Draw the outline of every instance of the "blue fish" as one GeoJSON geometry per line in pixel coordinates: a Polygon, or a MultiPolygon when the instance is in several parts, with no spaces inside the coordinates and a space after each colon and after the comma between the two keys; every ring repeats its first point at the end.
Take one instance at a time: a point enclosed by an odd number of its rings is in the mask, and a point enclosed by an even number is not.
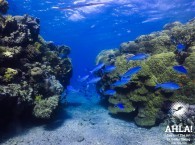
{"type": "Polygon", "coordinates": [[[103,71],[105,73],[109,73],[115,70],[116,68],[116,66],[112,65],[108,66],[107,65],[103,71]]]}
{"type": "Polygon", "coordinates": [[[106,64],[102,63],[98,65],[92,70],[89,72],[92,74],[95,72],[99,71],[103,66],[104,68],[104,65],[106,64]]]}
{"type": "Polygon", "coordinates": [[[125,80],[130,81],[131,79],[131,77],[120,77],[122,78],[119,80],[123,81],[127,81],[125,80]]]}
{"type": "Polygon", "coordinates": [[[112,96],[116,94],[116,91],[114,90],[107,90],[102,94],[107,95],[108,95],[112,96]]]}
{"type": "Polygon", "coordinates": [[[72,93],[76,93],[80,91],[78,90],[77,90],[71,86],[69,86],[71,85],[67,86],[67,91],[72,93]]]}
{"type": "Polygon", "coordinates": [[[121,77],[125,78],[123,77],[128,77],[133,75],[137,73],[141,70],[141,66],[137,66],[132,68],[131,68],[121,76],[121,77]]]}
{"type": "Polygon", "coordinates": [[[86,83],[88,84],[93,84],[99,82],[101,79],[101,77],[97,77],[93,78],[86,83]]]}
{"type": "Polygon", "coordinates": [[[115,105],[115,107],[119,107],[118,108],[123,110],[125,108],[123,104],[121,103],[119,103],[115,105]]]}
{"type": "Polygon", "coordinates": [[[82,82],[86,81],[89,77],[89,75],[87,75],[80,78],[80,76],[78,80],[78,81],[82,82]]]}
{"type": "Polygon", "coordinates": [[[173,82],[164,82],[166,83],[157,84],[155,88],[155,89],[160,88],[167,90],[175,90],[180,89],[180,86],[177,84],[173,82]]]}
{"type": "Polygon", "coordinates": [[[127,58],[127,61],[134,60],[143,60],[148,58],[150,56],[148,54],[140,53],[141,54],[137,54],[131,57],[127,58]]]}
{"type": "Polygon", "coordinates": [[[116,87],[120,87],[126,85],[129,81],[129,79],[124,79],[126,80],[119,80],[112,84],[111,86],[116,87]]]}
{"type": "Polygon", "coordinates": [[[176,49],[180,52],[184,50],[186,48],[184,44],[179,43],[176,47],[176,49]]]}
{"type": "Polygon", "coordinates": [[[173,69],[177,72],[183,74],[187,74],[188,73],[185,67],[180,65],[181,66],[173,66],[173,69]]]}

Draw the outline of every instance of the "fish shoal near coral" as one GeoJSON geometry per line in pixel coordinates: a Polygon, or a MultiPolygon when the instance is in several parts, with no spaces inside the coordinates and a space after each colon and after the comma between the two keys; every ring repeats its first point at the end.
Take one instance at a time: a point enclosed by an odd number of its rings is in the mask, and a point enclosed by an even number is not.
{"type": "MultiPolygon", "coordinates": [[[[116,67],[115,71],[113,72],[101,75],[101,73],[96,74],[102,77],[101,81],[97,83],[97,90],[107,90],[111,89],[114,82],[121,80],[121,75],[131,68],[138,66],[142,68],[139,72],[132,76],[131,81],[122,87],[115,88],[116,92],[114,96],[109,97],[102,97],[108,100],[108,108],[112,114],[126,113],[129,118],[133,116],[136,124],[140,126],[150,127],[155,125],[167,118],[168,104],[180,101],[187,104],[191,105],[195,104],[195,63],[195,18],[184,24],[177,22],[164,25],[164,30],[147,35],[143,35],[137,38],[133,41],[125,42],[121,44],[119,49],[102,50],[96,58],[97,63],[104,63],[107,65],[115,65],[116,67]],[[163,83],[166,82],[176,82],[181,88],[173,90],[155,89],[155,86],[159,83],[163,83]],[[130,58],[135,55],[140,54],[148,54],[149,57],[145,60],[133,60],[127,61],[127,58],[130,58]],[[188,70],[188,74],[180,74],[174,70],[173,66],[180,66],[180,65],[184,66],[188,70]],[[124,109],[121,109],[114,106],[119,103],[124,104],[124,109]],[[178,43],[186,48],[178,51],[178,43]]],[[[187,118],[189,118],[188,122],[194,123],[195,113],[187,118]]],[[[100,91],[99,92],[102,96],[106,95],[100,91]]]]}

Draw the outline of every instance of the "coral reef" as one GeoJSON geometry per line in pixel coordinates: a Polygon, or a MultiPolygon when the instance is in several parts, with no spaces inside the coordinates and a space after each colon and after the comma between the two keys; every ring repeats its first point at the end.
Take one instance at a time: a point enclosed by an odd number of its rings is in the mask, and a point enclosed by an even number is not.
{"type": "MultiPolygon", "coordinates": [[[[110,52],[117,52],[112,54],[114,62],[110,60],[108,55],[105,55],[105,51],[100,52],[96,59],[98,63],[100,61],[106,64],[110,64],[115,65],[117,69],[115,71],[108,74],[96,73],[103,78],[97,85],[97,90],[101,90],[113,89],[111,86],[115,81],[120,79],[120,75],[124,73],[130,68],[137,66],[141,66],[142,70],[132,77],[129,83],[122,87],[118,87],[114,88],[116,90],[117,94],[108,98],[108,104],[110,112],[115,114],[120,113],[125,113],[129,116],[134,116],[135,123],[140,126],[148,127],[153,126],[167,117],[166,113],[168,110],[167,104],[172,103],[179,101],[190,104],[190,105],[195,104],[195,100],[194,96],[195,92],[195,66],[194,61],[195,55],[194,51],[195,43],[195,19],[194,19],[185,24],[182,24],[178,22],[171,23],[164,26],[164,30],[157,32],[152,33],[148,35],[143,35],[139,37],[133,41],[125,42],[121,44],[119,50],[120,52],[112,50],[107,50],[110,52]],[[155,89],[156,84],[159,83],[167,82],[172,81],[178,84],[181,88],[176,91],[168,91],[161,89],[155,89]],[[150,55],[146,60],[132,61],[127,62],[127,58],[137,53],[145,53],[150,55]],[[183,65],[188,71],[187,77],[186,75],[179,74],[172,69],[176,65],[183,65]],[[186,48],[182,52],[178,52],[176,48],[178,43],[184,44],[186,48]],[[116,104],[121,103],[124,105],[124,109],[117,108],[116,104]]],[[[98,92],[103,96],[105,95],[100,91],[98,92]]]]}
{"type": "Polygon", "coordinates": [[[8,2],[5,0],[0,0],[0,13],[5,14],[7,11],[9,7],[8,6],[8,2]]]}
{"type": "Polygon", "coordinates": [[[115,58],[119,53],[118,49],[111,49],[109,50],[104,50],[99,53],[96,59],[96,64],[99,64],[101,62],[111,62],[111,63],[115,61],[115,58]]]}
{"type": "MultiPolygon", "coordinates": [[[[11,120],[14,116],[21,116],[24,114],[28,114],[34,116],[35,118],[48,119],[53,115],[53,113],[59,105],[59,98],[61,94],[66,87],[69,83],[70,78],[72,74],[72,65],[70,60],[67,55],[70,53],[70,48],[66,46],[56,46],[51,42],[46,42],[39,35],[40,26],[39,23],[39,19],[27,15],[21,16],[12,16],[9,15],[5,16],[1,16],[0,27],[0,97],[0,125],[7,122],[7,120],[11,120]],[[63,58],[59,56],[63,54],[63,58]]],[[[0,3],[0,8],[2,12],[5,12],[5,8],[2,8],[2,4],[7,3],[3,0],[0,3]]]]}
{"type": "Polygon", "coordinates": [[[194,46],[195,33],[195,29],[194,24],[195,19],[191,19],[186,25],[181,24],[180,22],[176,22],[168,24],[167,23],[164,27],[164,30],[157,32],[152,33],[148,35],[143,35],[135,39],[135,41],[125,42],[121,44],[120,49],[121,52],[127,53],[146,52],[152,54],[157,54],[163,52],[173,52],[175,49],[175,45],[178,43],[182,43],[187,46],[186,50],[187,49],[191,46],[191,47],[194,46]]]}
{"type": "Polygon", "coordinates": [[[24,47],[31,43],[35,42],[38,38],[40,26],[39,25],[39,19],[31,17],[27,15],[23,16],[14,16],[7,15],[9,16],[3,17],[1,18],[0,33],[1,38],[0,43],[1,45],[6,46],[12,47],[15,46],[22,46],[24,47]]]}
{"type": "Polygon", "coordinates": [[[59,96],[57,95],[58,96],[53,96],[46,99],[44,99],[36,100],[36,101],[35,105],[36,104],[33,110],[33,113],[35,117],[40,118],[46,119],[50,118],[53,111],[57,108],[59,101],[59,96]]]}

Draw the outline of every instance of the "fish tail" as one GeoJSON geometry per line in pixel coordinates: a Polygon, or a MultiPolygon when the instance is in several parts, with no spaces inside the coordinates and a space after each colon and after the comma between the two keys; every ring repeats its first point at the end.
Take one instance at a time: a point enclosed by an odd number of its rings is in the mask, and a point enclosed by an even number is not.
{"type": "Polygon", "coordinates": [[[160,88],[160,84],[157,84],[155,87],[155,89],[160,88]]]}

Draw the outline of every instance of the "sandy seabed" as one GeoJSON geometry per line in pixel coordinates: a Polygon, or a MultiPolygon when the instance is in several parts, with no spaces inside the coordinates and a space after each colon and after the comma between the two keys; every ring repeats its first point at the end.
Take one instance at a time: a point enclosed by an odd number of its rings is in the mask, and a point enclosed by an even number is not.
{"type": "Polygon", "coordinates": [[[71,103],[65,110],[64,119],[57,120],[50,124],[31,127],[27,129],[22,129],[18,128],[18,132],[14,136],[8,137],[3,137],[6,138],[1,144],[4,145],[169,145],[164,136],[165,136],[164,130],[160,127],[154,127],[150,129],[141,128],[136,126],[133,122],[129,122],[111,117],[106,109],[100,106],[93,102],[82,101],[77,98],[77,102],[71,103]]]}

